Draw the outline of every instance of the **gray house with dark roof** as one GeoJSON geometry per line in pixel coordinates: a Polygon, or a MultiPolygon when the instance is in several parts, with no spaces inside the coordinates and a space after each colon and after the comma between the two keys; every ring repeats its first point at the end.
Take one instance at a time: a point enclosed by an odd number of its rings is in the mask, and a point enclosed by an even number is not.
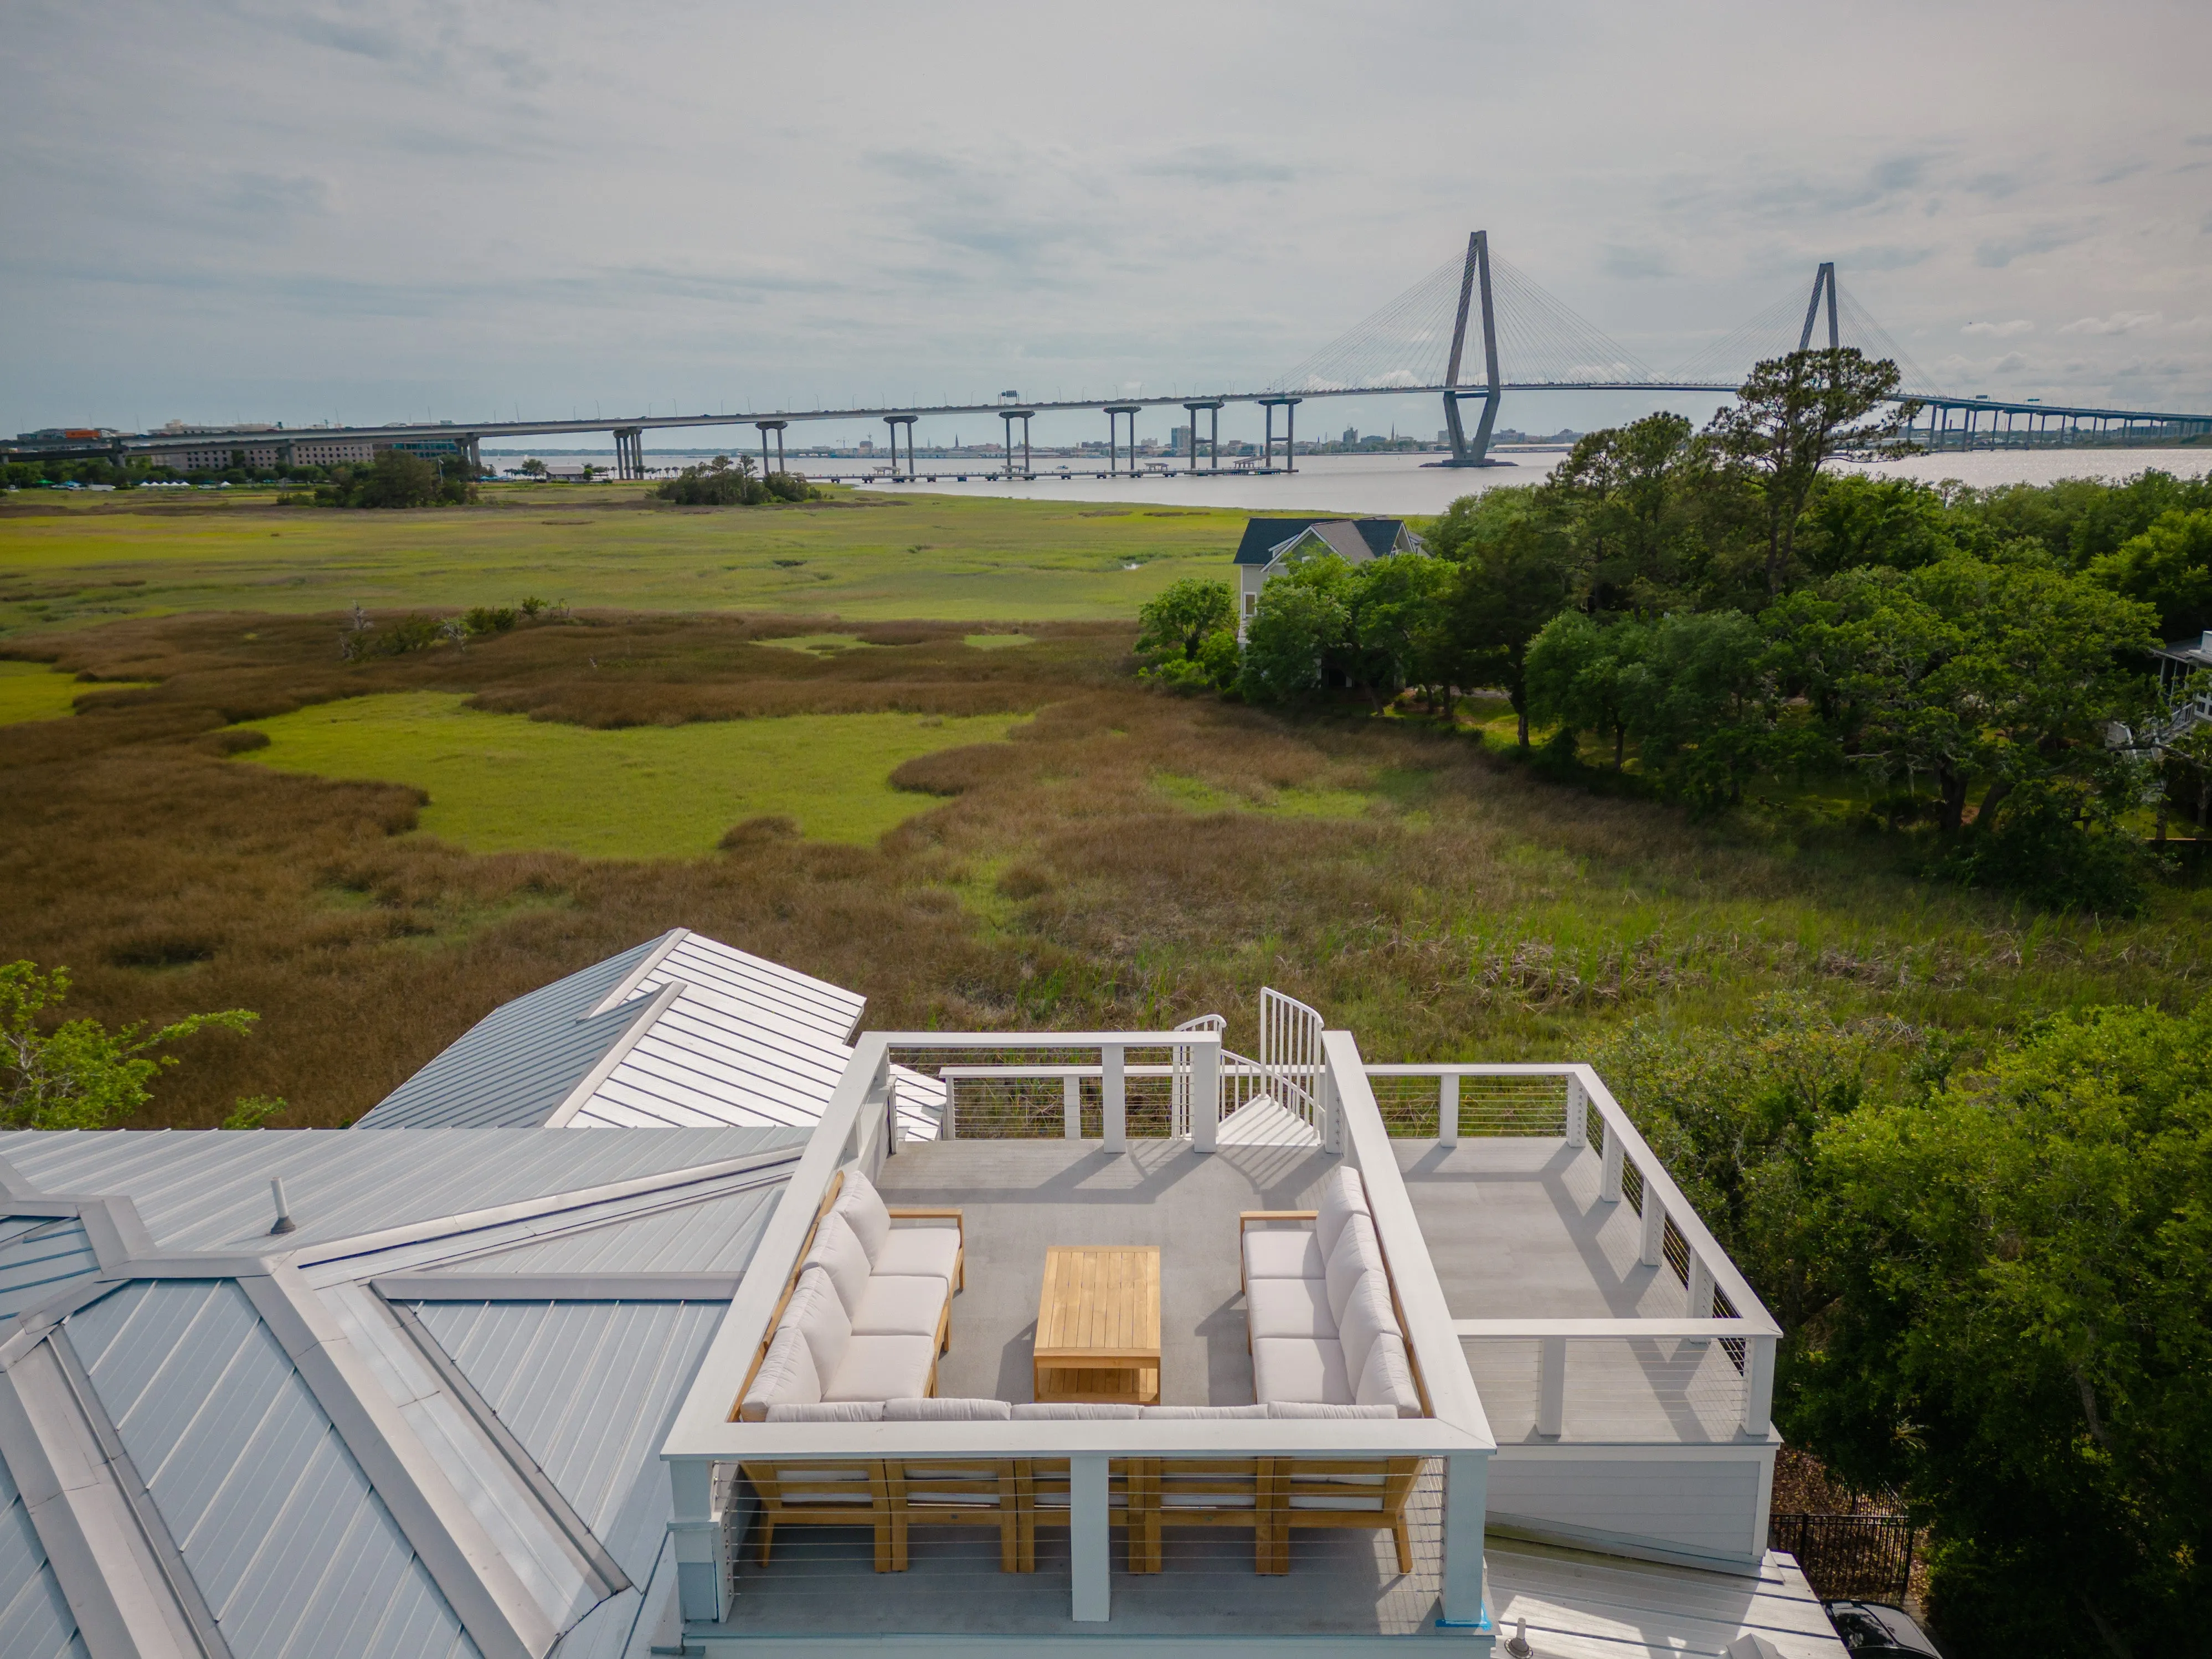
{"type": "Polygon", "coordinates": [[[1333,552],[1353,565],[1395,553],[1424,551],[1425,545],[1400,519],[1337,519],[1311,518],[1256,518],[1249,520],[1234,558],[1238,577],[1237,612],[1240,642],[1255,611],[1260,592],[1268,580],[1283,573],[1297,558],[1333,552]]]}

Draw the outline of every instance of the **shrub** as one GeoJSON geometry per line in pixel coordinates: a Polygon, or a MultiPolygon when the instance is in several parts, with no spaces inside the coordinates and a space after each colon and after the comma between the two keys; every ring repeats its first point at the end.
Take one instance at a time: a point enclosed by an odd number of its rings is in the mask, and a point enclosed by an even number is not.
{"type": "Polygon", "coordinates": [[[2110,806],[2077,784],[2039,780],[2020,787],[2004,799],[1991,824],[1977,823],[1942,862],[1943,872],[1962,884],[2013,891],[2045,908],[2130,917],[2142,915],[2147,902],[2152,857],[2138,839],[2116,823],[2110,806]]]}

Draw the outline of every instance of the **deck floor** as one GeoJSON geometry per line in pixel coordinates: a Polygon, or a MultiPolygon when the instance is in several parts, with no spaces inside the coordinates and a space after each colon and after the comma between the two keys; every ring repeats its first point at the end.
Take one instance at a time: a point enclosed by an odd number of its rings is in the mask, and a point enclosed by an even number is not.
{"type": "MultiPolygon", "coordinates": [[[[1455,1318],[1684,1317],[1686,1290],[1671,1267],[1640,1263],[1641,1220],[1628,1202],[1599,1202],[1599,1157],[1556,1137],[1492,1136],[1465,1139],[1453,1147],[1430,1139],[1394,1142],[1407,1191],[1450,1310],[1455,1318]]],[[[1562,1439],[1704,1443],[1736,1442],[1743,1388],[1740,1371],[1720,1343],[1636,1338],[1570,1344],[1562,1439]]],[[[1462,1344],[1493,1432],[1501,1443],[1553,1444],[1536,1434],[1538,1343],[1534,1340],[1485,1339],[1462,1344]]]]}

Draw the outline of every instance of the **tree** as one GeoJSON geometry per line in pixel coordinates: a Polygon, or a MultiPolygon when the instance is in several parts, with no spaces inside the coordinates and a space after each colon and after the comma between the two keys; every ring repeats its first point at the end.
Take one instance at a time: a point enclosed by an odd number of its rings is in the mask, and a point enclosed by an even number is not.
{"type": "Polygon", "coordinates": [[[1399,552],[1353,567],[1347,598],[1349,628],[1354,652],[1349,675],[1377,707],[1408,685],[1419,686],[1431,707],[1437,707],[1451,678],[1449,640],[1442,623],[1439,603],[1456,573],[1444,561],[1423,554],[1399,552]]]}
{"type": "Polygon", "coordinates": [[[2173,641],[2212,629],[2212,508],[2186,512],[2174,509],[2165,512],[2148,528],[2112,551],[2093,559],[2086,568],[2089,579],[2117,593],[2150,605],[2157,611],[2161,638],[2173,641]]]}
{"type": "Polygon", "coordinates": [[[1328,683],[1332,666],[1340,669],[1352,641],[1350,606],[1351,568],[1340,556],[1331,553],[1303,560],[1263,586],[1249,625],[1237,686],[1254,702],[1293,702],[1316,696],[1328,683]]]}
{"type": "MultiPolygon", "coordinates": [[[[1468,685],[1497,684],[1505,690],[1518,718],[1518,741],[1523,749],[1529,742],[1524,660],[1529,643],[1569,600],[1573,557],[1571,545],[1558,523],[1522,506],[1517,513],[1484,514],[1479,509],[1462,515],[1449,542],[1459,559],[1459,571],[1445,594],[1443,628],[1454,660],[1453,683],[1468,685]]],[[[1461,514],[1462,501],[1445,515],[1447,520],[1461,514]]]]}
{"type": "Polygon", "coordinates": [[[1533,719],[1558,722],[1571,731],[1591,730],[1613,737],[1614,770],[1624,767],[1626,737],[1635,719],[1634,698],[1641,691],[1641,678],[1628,672],[1642,662],[1649,644],[1649,630],[1632,618],[1620,618],[1604,625],[1581,611],[1569,611],[1554,617],[1528,645],[1526,659],[1528,708],[1533,719]]]}
{"type": "Polygon", "coordinates": [[[548,475],[547,465],[537,457],[530,457],[524,461],[518,470],[522,475],[535,479],[543,478],[548,475]]]}
{"type": "Polygon", "coordinates": [[[1818,1152],[1829,1263],[1839,1286],[1832,1312],[1811,1337],[1786,1432],[1808,1441],[1856,1486],[1899,1486],[1936,1529],[1931,1607],[1950,1650],[1961,1656],[2179,1653],[2201,1648],[2212,1598],[2212,1003],[2185,1014],[2110,1008],[2062,1017],[1933,1097],[1846,1115],[1821,1133],[1818,1152]]]}
{"type": "Polygon", "coordinates": [[[1584,599],[1592,611],[1609,611],[1642,603],[1672,588],[1675,551],[1685,519],[1685,483],[1696,469],[1692,423],[1685,417],[1662,411],[1621,428],[1587,434],[1577,440],[1567,459],[1543,487],[1573,519],[1576,543],[1589,590],[1584,599]]]}
{"type": "Polygon", "coordinates": [[[1769,594],[1779,595],[1786,585],[1799,518],[1825,463],[1845,448],[1890,453],[1918,404],[1901,404],[1882,420],[1867,418],[1896,392],[1900,378],[1892,360],[1869,361],[1855,348],[1802,351],[1758,363],[1738,392],[1739,404],[1717,412],[1707,430],[1731,466],[1755,479],[1763,495],[1766,536],[1766,575],[1769,594]]]}
{"type": "Polygon", "coordinates": [[[112,1127],[143,1106],[150,1097],[148,1085],[162,1069],[178,1064],[176,1056],[155,1051],[211,1027],[246,1035],[258,1016],[243,1008],[194,1015],[149,1031],[137,1022],[111,1033],[93,1018],[68,1019],[48,1032],[40,1030],[40,1014],[64,1002],[71,982],[64,968],[43,975],[28,959],[0,966],[0,1127],[13,1129],[96,1129],[112,1127]]]}
{"type": "Polygon", "coordinates": [[[1136,647],[1137,654],[1152,661],[1196,659],[1206,640],[1224,630],[1233,635],[1236,622],[1234,599],[1228,583],[1192,576],[1177,580],[1139,610],[1139,633],[1136,647]]]}

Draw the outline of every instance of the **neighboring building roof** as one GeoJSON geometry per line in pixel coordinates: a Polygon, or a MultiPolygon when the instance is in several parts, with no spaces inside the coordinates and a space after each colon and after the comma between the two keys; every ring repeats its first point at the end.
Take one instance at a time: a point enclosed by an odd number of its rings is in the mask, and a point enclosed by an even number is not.
{"type": "MultiPolygon", "coordinates": [[[[849,1040],[866,1005],[863,997],[681,927],[495,1009],[360,1120],[355,1128],[416,1128],[432,1126],[696,1127],[720,1125],[803,1127],[817,1121],[850,1055],[849,1040]]],[[[909,1134],[933,1137],[942,1091],[931,1081],[902,1075],[903,1115],[909,1134]]]]}
{"type": "Polygon", "coordinates": [[[1419,541],[1407,534],[1403,519],[1352,519],[1318,517],[1305,518],[1255,518],[1249,520],[1233,561],[1239,565],[1267,566],[1305,531],[1328,526],[1322,535],[1334,550],[1356,562],[1389,555],[1407,544],[1418,548],[1419,541]]]}
{"type": "Polygon", "coordinates": [[[374,1137],[334,1132],[13,1133],[0,1139],[0,1281],[36,1319],[0,1321],[0,1654],[84,1656],[124,1645],[234,1659],[319,1659],[329,1655],[641,1659],[675,1627],[670,1487],[657,1449],[781,1193],[805,1130],[727,1127],[707,1130],[428,1129],[374,1137]],[[269,1237],[270,1175],[283,1175],[298,1231],[269,1237]]]}
{"type": "Polygon", "coordinates": [[[2170,642],[2157,649],[2154,653],[2172,661],[2192,667],[2212,667],[2212,629],[2207,629],[2198,637],[2170,642]]]}

